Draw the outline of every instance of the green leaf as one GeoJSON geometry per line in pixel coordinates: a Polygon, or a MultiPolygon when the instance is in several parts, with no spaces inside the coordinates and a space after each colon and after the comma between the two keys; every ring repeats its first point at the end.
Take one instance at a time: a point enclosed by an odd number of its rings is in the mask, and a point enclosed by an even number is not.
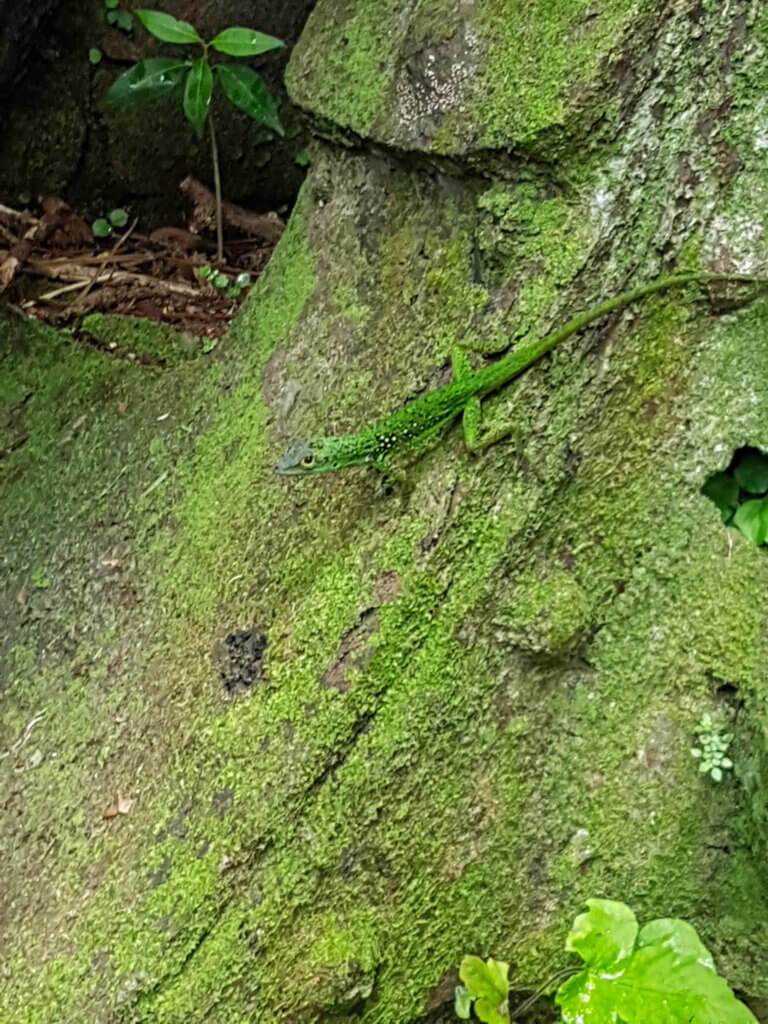
{"type": "Polygon", "coordinates": [[[652,945],[672,949],[682,958],[691,958],[714,971],[714,962],[710,953],[701,941],[695,928],[682,919],[656,919],[643,926],[638,933],[637,949],[652,945]]]}
{"type": "Polygon", "coordinates": [[[212,282],[216,288],[221,289],[226,288],[229,282],[227,276],[220,272],[213,277],[212,282]]]}
{"type": "Polygon", "coordinates": [[[650,944],[635,953],[619,984],[613,986],[616,996],[615,1006],[620,1018],[631,1024],[645,1024],[649,1021],[676,1021],[694,1024],[758,1024],[745,1005],[738,1002],[725,981],[710,967],[689,954],[679,952],[667,945],[650,944]]]}
{"type": "Polygon", "coordinates": [[[120,10],[114,13],[116,13],[115,21],[119,29],[125,32],[131,32],[133,25],[133,17],[130,11],[120,10]]]}
{"type": "Polygon", "coordinates": [[[106,19],[109,24],[115,24],[118,19],[118,12],[114,10],[109,10],[106,15],[106,19]]]}
{"type": "Polygon", "coordinates": [[[90,48],[88,52],[88,56],[89,60],[92,65],[97,65],[102,59],[102,55],[101,51],[97,48],[90,48]]]}
{"type": "Polygon", "coordinates": [[[586,901],[589,910],[575,919],[573,927],[566,940],[566,950],[578,953],[589,967],[597,968],[614,964],[631,953],[634,945],[638,930],[637,920],[631,910],[624,903],[602,899],[591,899],[586,901]]]}
{"type": "Polygon", "coordinates": [[[510,1024],[510,1019],[508,1013],[500,1011],[497,1007],[484,997],[475,1002],[474,1007],[474,1011],[479,1021],[483,1022],[483,1024],[510,1024]]]}
{"type": "Polygon", "coordinates": [[[470,1019],[473,998],[468,989],[460,985],[455,988],[454,1008],[457,1015],[460,1019],[466,1020],[470,1019]]]}
{"type": "Polygon", "coordinates": [[[475,999],[486,999],[490,1005],[496,1007],[506,1000],[508,992],[508,964],[496,961],[491,958],[486,962],[476,956],[465,956],[461,963],[459,973],[460,977],[475,999]]]}
{"type": "Polygon", "coordinates": [[[157,38],[165,42],[177,44],[204,44],[202,40],[193,26],[186,22],[178,20],[166,13],[148,9],[138,9],[135,13],[146,29],[157,38]]]}
{"type": "Polygon", "coordinates": [[[183,104],[185,114],[199,137],[202,133],[210,105],[213,86],[213,78],[211,70],[205,57],[200,57],[192,63],[186,83],[183,104]]]}
{"type": "Polygon", "coordinates": [[[610,1021],[621,1021],[625,1024],[716,1024],[758,1024],[751,1012],[737,1000],[725,982],[713,969],[711,956],[693,928],[685,922],[674,919],[661,919],[649,923],[638,933],[638,948],[614,964],[602,963],[598,970],[586,970],[562,984],[556,995],[556,1003],[561,1007],[563,1024],[603,1024],[610,1021]]]}
{"type": "Polygon", "coordinates": [[[106,9],[111,10],[116,9],[119,5],[119,0],[104,0],[104,5],[106,9]]]}
{"type": "MultiPolygon", "coordinates": [[[[556,994],[555,1002],[561,1009],[563,1024],[605,1024],[616,1021],[615,997],[610,984],[595,984],[594,979],[600,977],[586,970],[562,983],[556,994]]],[[[649,1020],[642,1023],[649,1024],[649,1020]]]]}
{"type": "Polygon", "coordinates": [[[752,499],[741,505],[736,511],[733,518],[733,525],[749,540],[758,546],[764,543],[768,534],[768,499],[752,499]]]}
{"type": "Polygon", "coordinates": [[[106,95],[104,105],[111,108],[124,108],[133,104],[151,101],[172,91],[180,84],[189,67],[189,63],[167,58],[149,58],[133,66],[119,76],[112,85],[106,95]]]}
{"type": "Polygon", "coordinates": [[[228,55],[238,57],[255,56],[274,49],[284,47],[284,42],[277,38],[249,28],[239,27],[231,27],[222,31],[211,41],[211,45],[218,51],[228,55]]]}
{"type": "Polygon", "coordinates": [[[128,215],[126,211],[120,208],[116,208],[108,213],[108,221],[115,227],[124,227],[128,221],[128,215]]]}
{"type": "Polygon", "coordinates": [[[724,472],[718,472],[709,477],[702,488],[702,493],[709,498],[721,511],[732,510],[737,507],[739,498],[739,486],[733,477],[724,472]]]}
{"type": "Polygon", "coordinates": [[[248,67],[231,65],[216,65],[216,71],[224,93],[233,104],[255,120],[266,125],[283,137],[284,131],[277,114],[277,109],[273,98],[260,76],[248,67]]]}
{"type": "Polygon", "coordinates": [[[749,450],[742,455],[734,470],[734,476],[737,483],[746,491],[752,494],[762,494],[768,490],[768,456],[757,450],[749,450]]]}
{"type": "Polygon", "coordinates": [[[111,226],[107,220],[103,218],[99,218],[93,222],[92,229],[94,236],[100,238],[108,237],[112,232],[111,226]]]}

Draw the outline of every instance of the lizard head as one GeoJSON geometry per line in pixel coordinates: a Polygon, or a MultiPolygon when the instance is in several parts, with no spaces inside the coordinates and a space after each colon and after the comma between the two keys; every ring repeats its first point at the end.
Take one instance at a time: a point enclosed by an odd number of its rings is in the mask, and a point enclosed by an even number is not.
{"type": "Polygon", "coordinates": [[[274,472],[283,475],[312,475],[340,468],[347,463],[334,456],[334,438],[321,438],[313,441],[301,440],[294,441],[274,466],[274,472]]]}

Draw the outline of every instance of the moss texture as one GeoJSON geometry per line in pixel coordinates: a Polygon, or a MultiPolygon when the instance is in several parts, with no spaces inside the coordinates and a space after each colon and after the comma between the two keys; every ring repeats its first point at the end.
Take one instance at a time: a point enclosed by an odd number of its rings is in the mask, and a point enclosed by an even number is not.
{"type": "MultiPolygon", "coordinates": [[[[413,468],[407,506],[362,471],[301,481],[274,478],[270,466],[292,437],[350,430],[446,378],[450,348],[458,341],[496,349],[512,337],[520,343],[671,262],[747,269],[761,261],[768,152],[750,92],[765,87],[752,55],[768,42],[768,17],[746,21],[704,4],[694,20],[678,9],[654,29],[655,48],[639,56],[654,83],[626,115],[620,142],[582,148],[594,112],[529,103],[531,138],[568,119],[557,165],[509,165],[505,179],[405,166],[385,156],[316,146],[309,178],[276,254],[216,356],[158,369],[117,360],[14,318],[4,325],[0,391],[3,712],[0,736],[0,840],[11,868],[0,923],[0,1019],[30,1022],[350,1021],[407,1024],[432,1011],[450,1018],[452,973],[466,951],[511,960],[515,989],[530,990],[559,962],[566,928],[587,895],[626,899],[643,919],[677,914],[694,922],[733,984],[756,999],[768,999],[765,868],[760,857],[766,648],[766,557],[724,526],[699,487],[744,442],[768,449],[768,349],[759,342],[768,322],[768,298],[737,307],[732,291],[710,304],[695,289],[655,298],[571,341],[486,405],[489,418],[514,414],[520,432],[473,460],[454,429],[413,468]],[[747,699],[733,748],[741,779],[714,786],[698,777],[689,750],[696,720],[720,704],[725,683],[747,699]],[[266,653],[250,655],[251,687],[228,692],[223,685],[241,635],[265,635],[266,653]],[[102,819],[119,792],[134,801],[129,813],[102,819]],[[703,87],[690,76],[700,62],[716,68],[703,87]]],[[[307,32],[356,19],[348,63],[337,67],[340,94],[362,75],[370,88],[354,130],[370,130],[387,93],[370,69],[402,65],[407,30],[449,39],[440,4],[423,5],[402,33],[362,41],[369,7],[319,3],[307,32]]],[[[346,127],[304,52],[293,75],[316,75],[318,115],[346,127]]],[[[644,37],[656,24],[613,5],[622,38],[644,37]]],[[[556,26],[584,21],[581,3],[536,8],[556,26]]],[[[597,52],[568,75],[604,73],[602,28],[591,28],[597,52]]]]}
{"type": "Polygon", "coordinates": [[[463,156],[512,145],[533,155],[550,155],[576,133],[584,134],[601,121],[614,126],[623,105],[646,78],[643,56],[636,56],[631,76],[623,66],[629,47],[654,36],[659,24],[658,5],[636,0],[550,0],[535,4],[495,2],[462,5],[452,0],[421,0],[407,5],[369,0],[347,0],[334,4],[318,4],[313,11],[288,67],[287,82],[292,99],[334,126],[402,149],[463,156]]]}

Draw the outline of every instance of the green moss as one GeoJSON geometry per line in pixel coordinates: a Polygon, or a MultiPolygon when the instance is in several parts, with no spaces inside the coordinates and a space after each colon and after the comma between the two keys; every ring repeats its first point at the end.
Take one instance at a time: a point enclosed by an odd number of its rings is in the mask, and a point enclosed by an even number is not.
{"type": "Polygon", "coordinates": [[[82,331],[121,358],[140,359],[153,365],[172,366],[186,359],[194,358],[202,353],[200,340],[178,332],[164,324],[129,316],[95,313],[83,318],[82,331]]]}
{"type": "Polygon", "coordinates": [[[360,135],[366,135],[382,110],[389,87],[397,49],[396,41],[402,38],[407,22],[395,0],[384,3],[346,1],[340,4],[315,6],[293,51],[286,73],[286,85],[292,101],[315,111],[360,135]]]}
{"type": "Polygon", "coordinates": [[[478,13],[476,24],[484,41],[483,73],[475,102],[477,123],[485,125],[481,143],[488,148],[511,144],[530,145],[543,131],[568,131],[576,110],[587,103],[592,107],[590,122],[608,113],[610,91],[598,92],[605,64],[620,53],[618,45],[630,25],[634,34],[640,34],[638,5],[632,0],[595,5],[591,0],[550,0],[536,6],[487,4],[478,13]]]}
{"type": "MultiPolygon", "coordinates": [[[[724,861],[721,846],[738,847],[734,789],[705,789],[689,753],[692,725],[715,700],[713,680],[733,680],[755,701],[763,691],[765,559],[748,544],[732,543],[699,488],[731,446],[766,433],[766,346],[754,345],[768,314],[761,303],[716,323],[686,296],[661,297],[559,349],[497,399],[512,406],[526,434],[471,460],[453,431],[413,469],[408,507],[382,493],[364,471],[307,481],[277,480],[269,470],[276,454],[292,437],[353,428],[445,379],[450,348],[473,331],[481,342],[552,318],[557,288],[575,284],[595,240],[587,213],[596,180],[569,204],[552,185],[493,185],[477,203],[473,187],[352,155],[320,153],[277,252],[211,365],[203,360],[159,372],[107,359],[48,332],[19,339],[2,375],[4,449],[24,430],[29,438],[4,461],[2,551],[12,553],[9,594],[27,587],[27,604],[3,625],[5,720],[14,743],[44,709],[15,758],[1,836],[15,870],[9,881],[8,981],[0,993],[0,1016],[89,1021],[100,1013],[127,1022],[311,1020],[334,1014],[382,1024],[424,1016],[428,995],[469,950],[515,963],[514,987],[528,989],[548,975],[583,896],[626,898],[642,917],[688,916],[752,993],[768,991],[765,967],[748,953],[767,916],[758,869],[743,852],[724,861]],[[252,628],[269,637],[260,673],[248,692],[221,693],[231,633],[252,628]],[[130,813],[101,819],[118,790],[136,799],[130,813]],[[28,586],[37,571],[51,581],[44,591],[28,586]],[[478,274],[478,236],[490,278],[478,274]]],[[[602,274],[607,282],[638,255],[629,245],[602,274]]],[[[584,275],[578,295],[609,287],[584,275]]],[[[353,12],[360,26],[373,10],[360,4],[353,12]]],[[[664,205],[654,190],[642,216],[664,205]]]]}

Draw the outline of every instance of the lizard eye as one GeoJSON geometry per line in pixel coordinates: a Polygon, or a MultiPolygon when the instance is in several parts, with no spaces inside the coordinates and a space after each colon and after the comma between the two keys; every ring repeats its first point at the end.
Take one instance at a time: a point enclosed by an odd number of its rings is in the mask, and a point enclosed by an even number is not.
{"type": "Polygon", "coordinates": [[[303,466],[309,468],[314,464],[314,455],[310,454],[302,458],[301,463],[303,466]]]}

